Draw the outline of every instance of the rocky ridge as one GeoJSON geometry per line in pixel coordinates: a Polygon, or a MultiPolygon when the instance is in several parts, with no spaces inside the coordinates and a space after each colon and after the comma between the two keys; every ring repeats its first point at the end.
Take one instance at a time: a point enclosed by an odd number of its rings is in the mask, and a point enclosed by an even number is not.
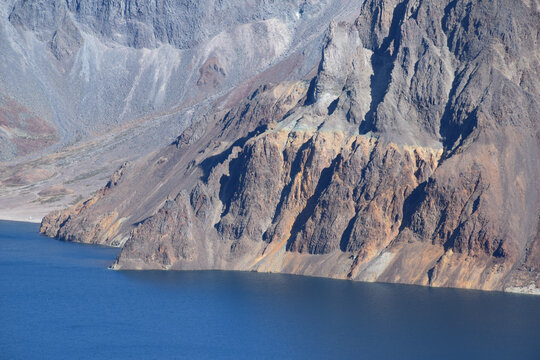
{"type": "MultiPolygon", "coordinates": [[[[285,78],[288,71],[301,77],[317,63],[316,55],[325,27],[324,23],[333,18],[348,17],[344,1],[323,1],[315,3],[293,0],[271,2],[256,0],[230,1],[175,1],[161,0],[153,2],[99,1],[35,1],[7,0],[0,8],[1,59],[6,65],[0,68],[0,90],[58,129],[63,144],[73,141],[75,131],[84,136],[160,113],[179,113],[178,109],[199,103],[204,99],[227,92],[293,54],[298,62],[278,78],[285,78]],[[204,75],[217,77],[209,86],[204,86],[204,75]],[[215,68],[208,63],[220,64],[215,68]]],[[[6,154],[0,153],[0,160],[11,159],[6,154]]],[[[177,121],[186,123],[185,114],[177,121]]]]}
{"type": "Polygon", "coordinates": [[[343,0],[306,1],[302,0],[239,0],[125,1],[7,0],[0,3],[0,219],[26,220],[30,214],[37,220],[51,210],[63,208],[94,192],[119,165],[163,148],[190,125],[218,107],[230,108],[262,84],[311,77],[317,65],[327,24],[333,19],[347,19],[357,12],[362,3],[343,0]],[[69,195],[41,196],[57,186],[67,187],[69,195]],[[50,175],[36,182],[34,172],[50,175]]]}
{"type": "Polygon", "coordinates": [[[42,233],[65,240],[123,246],[114,269],[225,269],[281,272],[348,279],[538,293],[540,289],[538,231],[539,206],[538,121],[540,90],[540,15],[536,3],[497,1],[396,1],[366,0],[355,22],[332,22],[325,38],[318,74],[310,81],[290,81],[261,87],[245,100],[229,109],[219,109],[190,126],[175,142],[154,155],[122,167],[108,185],[92,199],[67,210],[51,214],[42,221],[42,233]]]}

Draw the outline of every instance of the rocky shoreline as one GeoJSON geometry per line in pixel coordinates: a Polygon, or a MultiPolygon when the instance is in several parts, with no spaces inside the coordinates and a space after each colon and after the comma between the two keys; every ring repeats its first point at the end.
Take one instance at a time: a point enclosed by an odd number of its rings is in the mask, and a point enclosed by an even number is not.
{"type": "Polygon", "coordinates": [[[96,195],[66,210],[54,212],[43,219],[41,232],[58,239],[123,247],[113,269],[153,269],[176,270],[211,269],[277,272],[355,280],[533,293],[540,290],[539,184],[538,114],[540,110],[540,13],[523,2],[421,1],[366,0],[355,21],[330,22],[316,74],[311,78],[277,82],[262,86],[228,108],[215,109],[191,124],[172,144],[144,158],[122,166],[96,195]]]}

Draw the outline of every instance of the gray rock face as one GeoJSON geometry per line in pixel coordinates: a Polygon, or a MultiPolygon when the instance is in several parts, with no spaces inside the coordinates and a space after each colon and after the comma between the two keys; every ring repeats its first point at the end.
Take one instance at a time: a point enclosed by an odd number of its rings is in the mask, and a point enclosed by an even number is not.
{"type": "Polygon", "coordinates": [[[262,87],[231,108],[215,107],[191,126],[170,146],[125,168],[118,186],[108,187],[84,204],[44,218],[41,230],[48,235],[78,241],[124,246],[113,268],[120,269],[229,269],[292,273],[350,279],[538,293],[540,288],[538,269],[539,162],[538,117],[540,110],[540,14],[535,3],[499,1],[394,1],[366,0],[354,21],[332,21],[322,44],[322,56],[316,75],[309,81],[287,81],[262,87]]]}
{"type": "Polygon", "coordinates": [[[2,99],[15,103],[13,107],[0,105],[0,163],[0,218],[10,218],[12,213],[25,214],[31,212],[34,219],[53,209],[62,208],[95,191],[109,174],[123,162],[135,159],[169,144],[193,122],[203,118],[216,108],[230,108],[264,83],[311,78],[318,64],[325,31],[330,21],[355,17],[362,3],[334,0],[311,2],[286,0],[272,1],[248,0],[204,1],[75,1],[6,0],[0,3],[0,90],[2,99]],[[70,184],[71,196],[44,198],[38,194],[43,190],[60,184],[70,184]],[[15,186],[10,179],[35,170],[53,175],[34,183],[28,175],[24,186],[15,186]],[[28,130],[23,116],[13,116],[14,108],[36,120],[46,133],[38,135],[28,130]]]}
{"type": "Polygon", "coordinates": [[[91,137],[117,126],[150,118],[161,119],[160,123],[166,123],[165,115],[175,114],[177,125],[163,124],[162,136],[155,148],[166,145],[175,137],[166,136],[171,130],[181,132],[191,119],[179,110],[224,94],[241,85],[252,91],[257,85],[253,77],[284,60],[294,63],[272,77],[282,81],[291,76],[302,77],[316,65],[322,36],[330,19],[348,17],[359,5],[347,8],[344,0],[324,1],[309,5],[301,1],[285,0],[274,2],[255,0],[233,1],[71,1],[10,0],[1,5],[1,59],[5,66],[0,69],[2,91],[56,127],[61,136],[61,145],[77,141],[76,134],[91,137]],[[216,81],[207,71],[216,64],[216,81]],[[208,82],[199,77],[210,76],[208,82]]]}
{"type": "MultiPolygon", "coordinates": [[[[271,2],[256,0],[230,1],[216,1],[212,0],[196,1],[187,0],[181,1],[160,0],[156,1],[81,1],[77,0],[29,1],[20,0],[16,2],[9,17],[11,23],[33,31],[43,39],[49,38],[66,17],[71,17],[83,27],[107,41],[112,41],[121,45],[138,48],[156,48],[163,44],[169,44],[179,49],[189,49],[219,33],[224,29],[241,24],[246,24],[273,18],[294,19],[301,6],[298,1],[290,0],[271,2]]],[[[316,9],[310,9],[312,14],[326,6],[325,2],[321,2],[316,9]]]]}

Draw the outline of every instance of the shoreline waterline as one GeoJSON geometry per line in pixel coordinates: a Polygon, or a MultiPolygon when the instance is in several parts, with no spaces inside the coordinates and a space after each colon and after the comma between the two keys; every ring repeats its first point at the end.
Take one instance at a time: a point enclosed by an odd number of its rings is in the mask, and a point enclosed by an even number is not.
{"type": "MultiPolygon", "coordinates": [[[[477,291],[487,293],[498,293],[535,296],[540,296],[540,289],[536,288],[532,285],[525,287],[511,287],[500,290],[488,290],[471,288],[445,287],[438,287],[415,284],[401,283],[360,281],[356,280],[311,275],[291,273],[281,272],[264,272],[245,270],[221,269],[194,269],[190,270],[172,269],[154,269],[150,268],[146,269],[119,269],[114,267],[114,259],[110,264],[106,266],[106,269],[116,272],[150,272],[154,271],[159,272],[210,272],[214,271],[219,272],[228,272],[251,273],[251,272],[263,274],[279,274],[311,278],[346,281],[358,283],[390,284],[400,286],[406,286],[437,289],[452,289],[470,291],[477,291]]],[[[88,246],[93,246],[121,250],[121,247],[117,247],[98,244],[88,244],[84,243],[63,241],[39,234],[39,229],[36,234],[43,236],[52,240],[59,241],[66,243],[76,244],[88,246]]],[[[41,218],[39,221],[19,220],[4,219],[0,217],[0,222],[26,223],[35,225],[41,223],[41,218]]]]}
{"type": "Polygon", "coordinates": [[[31,216],[13,215],[8,215],[0,211],[0,221],[20,222],[31,223],[36,224],[41,223],[44,216],[31,216]]]}
{"type": "Polygon", "coordinates": [[[285,274],[230,271],[107,271],[107,267],[118,254],[118,249],[56,240],[39,235],[38,224],[0,221],[0,317],[4,323],[0,330],[0,348],[5,358],[100,358],[133,359],[186,357],[203,359],[224,358],[250,359],[255,358],[358,358],[358,348],[366,358],[387,359],[404,359],[506,358],[537,359],[540,351],[537,335],[540,331],[540,298],[504,293],[381,283],[365,283],[285,274]]]}

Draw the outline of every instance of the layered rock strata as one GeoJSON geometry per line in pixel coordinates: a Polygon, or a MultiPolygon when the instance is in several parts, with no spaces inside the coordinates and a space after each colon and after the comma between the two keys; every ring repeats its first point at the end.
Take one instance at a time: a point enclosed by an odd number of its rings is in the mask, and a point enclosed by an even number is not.
{"type": "Polygon", "coordinates": [[[538,115],[540,111],[540,14],[531,3],[500,1],[370,1],[366,1],[356,21],[330,24],[318,71],[312,81],[285,82],[260,88],[242,103],[228,110],[217,111],[194,124],[172,144],[156,154],[123,167],[102,191],[82,204],[44,218],[42,232],[67,240],[123,246],[113,268],[118,269],[226,269],[289,273],[347,279],[538,293],[540,287],[538,231],[539,212],[538,115]]]}

